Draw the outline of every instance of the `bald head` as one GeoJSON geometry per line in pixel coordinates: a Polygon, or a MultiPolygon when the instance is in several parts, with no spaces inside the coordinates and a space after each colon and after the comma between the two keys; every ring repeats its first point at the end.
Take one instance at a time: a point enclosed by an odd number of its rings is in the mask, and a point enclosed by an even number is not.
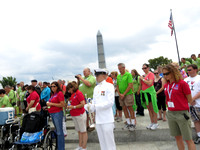
{"type": "Polygon", "coordinates": [[[91,74],[90,69],[89,68],[85,68],[83,71],[84,76],[87,77],[91,74]]]}
{"type": "Polygon", "coordinates": [[[57,82],[60,84],[62,84],[62,80],[60,78],[57,82]]]}

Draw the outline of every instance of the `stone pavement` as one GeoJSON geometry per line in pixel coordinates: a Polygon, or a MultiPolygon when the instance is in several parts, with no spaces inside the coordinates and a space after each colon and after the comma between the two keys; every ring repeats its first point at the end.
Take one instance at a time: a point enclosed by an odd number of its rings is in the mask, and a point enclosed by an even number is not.
{"type": "MultiPolygon", "coordinates": [[[[127,142],[134,142],[139,141],[143,142],[153,141],[174,141],[174,138],[170,136],[168,125],[167,121],[163,122],[164,121],[158,121],[159,127],[158,129],[154,131],[145,129],[148,124],[149,126],[150,121],[148,113],[148,110],[145,110],[145,116],[140,116],[136,118],[137,122],[136,130],[132,132],[122,130],[122,127],[123,129],[125,119],[123,115],[123,119],[124,121],[117,123],[119,122],[115,122],[115,128],[114,132],[115,138],[116,143],[127,142]]],[[[71,117],[67,117],[68,119],[66,123],[67,123],[68,135],[66,139],[65,139],[67,143],[78,143],[78,135],[77,133],[74,129],[74,125],[73,121],[69,119],[71,117]]],[[[96,131],[91,131],[93,132],[88,132],[88,143],[97,143],[98,141],[98,139],[96,131]]],[[[193,130],[193,136],[195,137],[196,135],[194,129],[193,130]]],[[[192,126],[194,126],[193,123],[192,126]]]]}
{"type": "MultiPolygon", "coordinates": [[[[153,142],[140,142],[118,143],[116,145],[116,149],[119,150],[178,150],[176,145],[175,141],[155,141],[153,142]]],[[[100,150],[100,146],[99,143],[88,143],[87,146],[87,150],[100,150]]],[[[65,145],[65,149],[68,150],[74,150],[79,145],[76,143],[66,143],[65,145]]],[[[196,145],[196,150],[200,150],[200,145],[196,145]]],[[[187,147],[184,148],[187,150],[187,147]]],[[[186,147],[186,144],[185,145],[186,147]]]]}

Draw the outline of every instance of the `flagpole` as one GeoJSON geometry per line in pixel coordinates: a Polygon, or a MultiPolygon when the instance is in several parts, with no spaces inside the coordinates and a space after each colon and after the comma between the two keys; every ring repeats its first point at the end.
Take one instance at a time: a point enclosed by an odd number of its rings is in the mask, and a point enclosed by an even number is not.
{"type": "Polygon", "coordinates": [[[172,9],[170,9],[172,17],[173,28],[175,37],[176,45],[178,57],[178,61],[179,65],[181,65],[180,60],[180,58],[179,53],[177,40],[176,35],[175,27],[172,13],[172,9]]]}

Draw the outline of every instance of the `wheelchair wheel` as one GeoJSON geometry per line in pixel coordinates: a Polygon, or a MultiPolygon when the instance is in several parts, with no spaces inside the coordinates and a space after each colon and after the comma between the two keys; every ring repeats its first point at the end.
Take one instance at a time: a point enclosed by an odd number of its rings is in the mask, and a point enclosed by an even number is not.
{"type": "Polygon", "coordinates": [[[57,148],[57,137],[56,133],[52,130],[49,130],[46,135],[44,141],[43,146],[44,150],[56,150],[57,148]]]}

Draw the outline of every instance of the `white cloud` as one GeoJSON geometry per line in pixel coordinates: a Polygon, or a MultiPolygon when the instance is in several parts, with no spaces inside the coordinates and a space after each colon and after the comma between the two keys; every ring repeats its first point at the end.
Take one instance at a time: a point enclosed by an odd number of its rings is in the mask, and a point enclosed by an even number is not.
{"type": "Polygon", "coordinates": [[[92,70],[98,67],[97,55],[96,36],[98,29],[103,35],[105,52],[107,67],[109,71],[116,70],[118,62],[124,62],[129,70],[135,68],[141,73],[142,64],[153,58],[161,56],[167,57],[177,62],[177,54],[174,36],[170,37],[170,30],[167,26],[169,20],[170,8],[173,8],[173,13],[177,35],[178,44],[181,57],[189,57],[193,53],[198,54],[199,52],[200,20],[198,15],[200,11],[200,1],[195,0],[178,2],[170,0],[166,1],[154,0],[150,1],[146,0],[142,1],[128,0],[121,1],[105,0],[77,0],[71,1],[67,0],[63,1],[59,0],[55,1],[51,0],[38,0],[32,1],[20,0],[16,1],[0,1],[0,8],[1,19],[0,30],[0,75],[5,76],[14,76],[19,81],[23,80],[28,83],[35,78],[39,80],[46,81],[56,80],[60,78],[67,80],[74,80],[74,75],[82,72],[85,67],[89,66],[92,70]]]}

